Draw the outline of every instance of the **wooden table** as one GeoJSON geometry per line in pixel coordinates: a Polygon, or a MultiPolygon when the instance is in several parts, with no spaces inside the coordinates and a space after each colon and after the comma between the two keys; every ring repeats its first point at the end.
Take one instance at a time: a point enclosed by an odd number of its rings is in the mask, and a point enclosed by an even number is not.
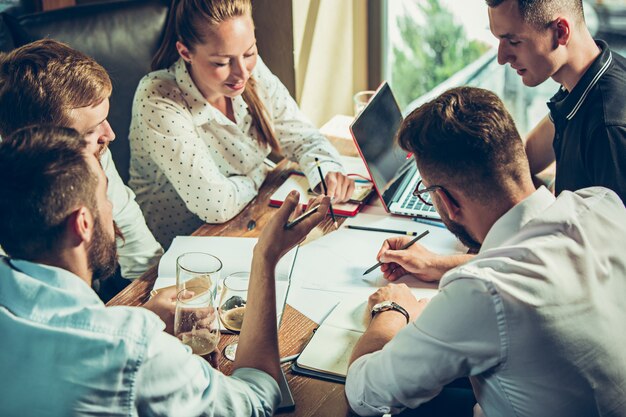
{"type": "MultiPolygon", "coordinates": [[[[205,236],[258,237],[261,231],[276,210],[268,206],[270,196],[285,180],[296,166],[284,159],[268,177],[260,190],[258,195],[238,216],[223,224],[207,224],[199,228],[193,235],[205,236]],[[256,227],[252,230],[247,230],[250,220],[256,221],[256,227]]],[[[283,365],[296,405],[295,410],[278,414],[294,416],[342,416],[351,415],[345,398],[343,385],[293,374],[289,369],[290,363],[283,365]]],[[[281,357],[299,353],[318,325],[287,304],[279,331],[279,348],[281,357]]],[[[141,278],[136,280],[106,304],[110,305],[120,305],[135,306],[142,305],[148,298],[157,276],[156,266],[146,272],[141,278]]],[[[332,222],[328,217],[311,235],[320,235],[331,230],[332,222]]],[[[219,345],[220,351],[238,337],[233,335],[222,335],[219,345]]],[[[220,369],[226,374],[232,373],[232,363],[223,357],[220,361],[220,369]]],[[[343,153],[349,153],[349,149],[342,149],[343,153]]],[[[339,223],[345,219],[338,218],[339,223]]]]}

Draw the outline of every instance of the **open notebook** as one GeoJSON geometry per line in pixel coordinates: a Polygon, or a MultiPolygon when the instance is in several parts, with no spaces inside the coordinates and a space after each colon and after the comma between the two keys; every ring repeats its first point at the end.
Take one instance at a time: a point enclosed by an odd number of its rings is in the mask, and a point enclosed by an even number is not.
{"type": "MultiPolygon", "coordinates": [[[[292,366],[292,370],[297,373],[338,382],[344,382],[347,374],[350,356],[357,342],[366,329],[369,322],[370,314],[366,309],[367,305],[367,297],[359,296],[348,296],[340,302],[318,328],[296,361],[292,366]]],[[[432,298],[438,291],[433,288],[414,288],[413,291],[417,297],[427,297],[432,298]]]]}
{"type": "MultiPolygon", "coordinates": [[[[226,237],[182,236],[178,236],[173,241],[170,247],[162,257],[159,263],[158,276],[153,288],[158,289],[176,284],[176,258],[186,252],[205,252],[215,256],[221,260],[223,265],[220,275],[220,281],[235,272],[250,271],[254,247],[258,239],[254,238],[226,237]]],[[[276,268],[276,299],[277,317],[279,324],[285,304],[289,287],[290,279],[298,248],[296,247],[283,256],[276,268]]],[[[217,294],[221,294],[218,289],[217,294]]]]}

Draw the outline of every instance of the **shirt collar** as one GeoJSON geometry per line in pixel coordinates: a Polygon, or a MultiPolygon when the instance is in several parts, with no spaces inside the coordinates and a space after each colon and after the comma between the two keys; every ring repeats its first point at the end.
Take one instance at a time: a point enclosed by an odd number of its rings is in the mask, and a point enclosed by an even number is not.
{"type": "MultiPolygon", "coordinates": [[[[234,123],[218,110],[208,103],[193,81],[188,71],[184,60],[180,57],[173,65],[173,70],[176,78],[176,82],[186,102],[195,126],[200,126],[210,121],[216,122],[222,125],[233,125],[234,123]]],[[[240,124],[248,113],[248,107],[240,94],[233,99],[233,108],[237,122],[240,124]]]]}
{"type": "Polygon", "coordinates": [[[583,75],[571,92],[569,92],[561,86],[559,90],[550,100],[547,104],[551,111],[562,119],[571,120],[583,104],[589,93],[609,67],[613,60],[612,53],[607,44],[601,40],[596,40],[596,43],[601,50],[600,54],[583,75]]]}
{"type": "Polygon", "coordinates": [[[12,269],[18,274],[26,275],[20,281],[20,285],[24,291],[23,294],[42,306],[58,305],[62,305],[66,307],[79,306],[104,305],[95,292],[86,282],[76,275],[62,268],[21,260],[7,258],[7,261],[12,269]]]}
{"type": "Polygon", "coordinates": [[[525,225],[552,204],[555,200],[554,195],[548,190],[542,186],[532,194],[512,208],[496,221],[487,234],[480,250],[480,253],[493,248],[501,246],[506,240],[517,233],[525,225]]]}

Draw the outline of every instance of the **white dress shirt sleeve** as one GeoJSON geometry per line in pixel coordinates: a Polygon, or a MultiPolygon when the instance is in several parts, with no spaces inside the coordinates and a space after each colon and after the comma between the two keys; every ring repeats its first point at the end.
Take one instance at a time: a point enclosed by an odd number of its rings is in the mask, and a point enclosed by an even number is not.
{"type": "Polygon", "coordinates": [[[139,277],[158,261],[163,252],[161,247],[148,228],[143,215],[135,199],[135,194],[124,184],[115,167],[110,150],[107,150],[101,158],[101,164],[108,180],[108,186],[107,195],[113,206],[113,218],[123,234],[124,240],[118,239],[117,243],[119,260],[122,276],[127,279],[134,279],[139,277]]]}
{"type": "Polygon", "coordinates": [[[344,168],[341,164],[338,151],[332,145],[307,118],[290,95],[287,89],[259,58],[257,62],[256,75],[266,95],[264,102],[272,118],[274,130],[277,138],[286,157],[298,163],[306,176],[312,189],[321,182],[316,166],[315,160],[317,156],[324,176],[329,172],[337,172],[346,173],[344,168]]]}
{"type": "Polygon", "coordinates": [[[240,212],[255,196],[266,175],[265,167],[261,164],[244,175],[224,176],[210,154],[211,150],[197,131],[191,114],[179,97],[172,98],[181,92],[172,90],[166,94],[158,89],[162,80],[146,78],[142,81],[137,94],[143,96],[136,100],[134,117],[138,118],[136,137],[141,138],[142,151],[156,164],[159,171],[163,173],[175,189],[189,211],[207,223],[222,223],[229,220],[240,212]]]}
{"type": "Polygon", "coordinates": [[[190,349],[168,334],[161,332],[151,340],[146,359],[140,367],[136,383],[137,389],[137,408],[139,415],[144,416],[271,416],[280,402],[280,390],[275,380],[264,372],[249,368],[237,369],[230,378],[210,367],[206,361],[199,356],[191,354],[190,349]]]}
{"type": "Polygon", "coordinates": [[[382,350],[363,356],[355,361],[349,369],[345,388],[350,407],[360,415],[378,415],[386,413],[397,413],[406,408],[415,408],[436,396],[445,385],[460,377],[479,374],[500,364],[503,356],[498,317],[502,312],[502,305],[497,294],[482,281],[474,279],[458,279],[445,287],[429,303],[418,319],[399,332],[382,350]]]}

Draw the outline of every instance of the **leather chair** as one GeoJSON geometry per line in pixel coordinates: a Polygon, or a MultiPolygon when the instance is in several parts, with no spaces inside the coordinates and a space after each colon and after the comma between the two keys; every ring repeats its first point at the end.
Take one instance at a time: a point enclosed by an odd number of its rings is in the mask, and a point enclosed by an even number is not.
{"type": "Polygon", "coordinates": [[[112,80],[113,90],[110,102],[110,111],[108,119],[116,135],[116,140],[111,143],[110,147],[118,172],[126,183],[129,177],[130,152],[128,138],[131,115],[132,102],[139,80],[150,71],[150,62],[160,43],[167,16],[169,0],[142,0],[140,1],[121,1],[83,5],[70,8],[15,17],[9,14],[3,13],[2,18],[4,24],[0,24],[0,49],[6,51],[33,41],[44,38],[50,38],[64,42],[92,57],[107,70],[112,80]]]}

